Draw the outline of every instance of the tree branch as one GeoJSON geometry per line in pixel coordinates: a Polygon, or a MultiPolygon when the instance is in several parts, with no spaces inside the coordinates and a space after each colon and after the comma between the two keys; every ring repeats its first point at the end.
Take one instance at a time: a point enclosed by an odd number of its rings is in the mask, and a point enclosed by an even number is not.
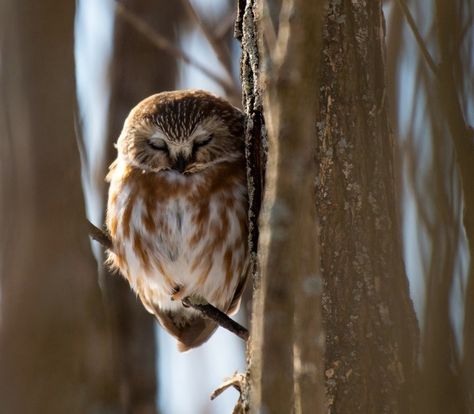
{"type": "Polygon", "coordinates": [[[427,63],[429,67],[436,76],[438,76],[438,68],[427,48],[423,39],[417,27],[414,19],[410,11],[404,1],[405,0],[396,0],[406,18],[408,24],[413,34],[423,56],[427,63]]]}
{"type": "Polygon", "coordinates": [[[100,244],[106,249],[112,250],[113,245],[111,240],[107,232],[97,227],[88,220],[86,219],[88,230],[89,236],[100,244]]]}
{"type": "Polygon", "coordinates": [[[245,341],[247,341],[249,337],[249,333],[248,330],[232,319],[222,311],[210,304],[206,302],[206,303],[195,301],[191,297],[187,297],[182,300],[183,305],[187,307],[191,307],[196,310],[197,310],[205,317],[212,320],[225,329],[233,333],[238,336],[245,341]]]}
{"type": "MultiPolygon", "coordinates": [[[[194,298],[187,297],[182,300],[183,307],[191,307],[201,313],[203,317],[210,319],[217,323],[221,327],[233,333],[245,341],[249,338],[249,334],[248,330],[239,324],[217,308],[206,302],[205,303],[196,301],[194,298]]],[[[87,223],[89,236],[100,244],[106,249],[113,250],[113,246],[112,241],[106,231],[99,228],[86,219],[87,223]]]]}
{"type": "Polygon", "coordinates": [[[231,387],[235,388],[240,394],[242,391],[242,387],[246,380],[245,374],[235,372],[233,376],[225,380],[218,388],[214,390],[210,397],[211,400],[213,400],[223,393],[226,390],[231,387]]]}
{"type": "Polygon", "coordinates": [[[202,19],[198,12],[195,9],[193,5],[190,0],[181,0],[183,5],[191,19],[194,20],[196,24],[199,28],[207,40],[214,52],[219,61],[222,65],[226,72],[226,75],[229,80],[232,80],[232,69],[230,51],[221,40],[215,36],[208,26],[202,19]]]}

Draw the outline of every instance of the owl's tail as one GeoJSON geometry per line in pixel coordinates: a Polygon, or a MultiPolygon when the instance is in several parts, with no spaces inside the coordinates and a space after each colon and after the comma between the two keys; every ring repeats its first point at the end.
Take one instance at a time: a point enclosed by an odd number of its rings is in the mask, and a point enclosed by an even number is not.
{"type": "Polygon", "coordinates": [[[163,311],[159,309],[155,309],[155,313],[161,325],[172,335],[178,340],[178,351],[183,352],[199,346],[208,340],[217,328],[217,324],[210,320],[204,318],[193,312],[192,313],[187,311],[180,313],[167,311],[163,311]]]}

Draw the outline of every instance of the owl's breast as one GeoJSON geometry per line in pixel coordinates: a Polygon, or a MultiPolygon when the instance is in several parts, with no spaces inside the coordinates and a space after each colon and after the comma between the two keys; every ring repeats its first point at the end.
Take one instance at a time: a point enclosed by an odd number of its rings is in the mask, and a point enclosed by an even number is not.
{"type": "Polygon", "coordinates": [[[180,296],[197,294],[222,309],[227,308],[239,283],[244,275],[247,262],[247,198],[245,177],[229,169],[225,175],[199,174],[188,176],[169,174],[142,174],[130,182],[122,182],[120,192],[114,197],[114,183],[111,181],[107,221],[117,254],[111,258],[145,301],[156,303],[163,309],[171,309],[181,305],[171,300],[171,295],[179,291],[180,296]]]}

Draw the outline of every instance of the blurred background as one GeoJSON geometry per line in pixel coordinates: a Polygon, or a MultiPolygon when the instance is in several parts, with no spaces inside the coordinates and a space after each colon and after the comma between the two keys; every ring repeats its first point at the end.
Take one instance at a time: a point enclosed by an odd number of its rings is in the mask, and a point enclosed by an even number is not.
{"type": "Polygon", "coordinates": [[[451,1],[436,0],[422,1],[384,1],[387,32],[387,97],[391,111],[391,122],[395,139],[405,264],[420,330],[419,376],[417,386],[418,412],[473,412],[474,406],[474,251],[474,5],[472,1],[455,0],[451,1]]]}
{"type": "MultiPolygon", "coordinates": [[[[164,0],[80,0],[76,2],[0,0],[0,413],[50,412],[202,414],[231,412],[238,394],[231,389],[211,403],[208,395],[234,372],[245,370],[245,351],[241,340],[221,329],[201,348],[179,355],[173,339],[164,334],[118,275],[111,275],[103,265],[102,248],[89,242],[83,216],[102,226],[107,189],[104,177],[115,154],[114,144],[127,114],[141,99],[159,91],[199,87],[217,93],[240,105],[239,44],[232,38],[236,4],[231,0],[185,0],[172,2],[164,0]]],[[[439,406],[446,392],[458,396],[460,406],[474,406],[465,387],[473,390],[474,354],[474,108],[474,4],[468,0],[444,0],[411,1],[385,0],[387,59],[387,89],[395,146],[396,172],[407,274],[422,334],[420,347],[420,404],[439,406]]],[[[242,307],[237,319],[248,327],[248,303],[242,307]]]]}

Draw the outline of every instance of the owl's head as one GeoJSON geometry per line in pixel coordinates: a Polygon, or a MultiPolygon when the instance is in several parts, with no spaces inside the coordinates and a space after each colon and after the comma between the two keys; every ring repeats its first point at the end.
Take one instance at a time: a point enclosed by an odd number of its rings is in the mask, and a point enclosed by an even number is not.
{"type": "Polygon", "coordinates": [[[183,91],[165,92],[150,96],[139,103],[131,112],[127,118],[117,143],[118,155],[128,163],[143,170],[156,172],[170,170],[185,174],[193,174],[204,170],[210,166],[221,162],[236,160],[243,157],[244,151],[243,125],[244,117],[242,112],[223,99],[202,90],[185,90],[183,91]]]}

